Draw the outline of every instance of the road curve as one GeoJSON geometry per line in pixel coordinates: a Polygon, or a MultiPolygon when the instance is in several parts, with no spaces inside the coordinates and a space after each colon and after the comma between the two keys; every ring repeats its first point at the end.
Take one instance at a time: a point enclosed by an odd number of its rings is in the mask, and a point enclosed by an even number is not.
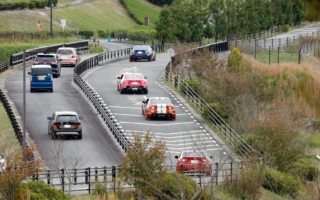
{"type": "Polygon", "coordinates": [[[217,142],[203,127],[186,107],[179,100],[163,82],[164,69],[170,59],[168,53],[157,54],[157,60],[154,62],[129,62],[129,60],[124,60],[93,69],[86,77],[86,82],[94,88],[105,102],[124,130],[127,135],[127,138],[132,139],[132,133],[139,133],[144,134],[149,131],[152,132],[157,140],[162,140],[166,143],[168,160],[165,163],[169,165],[175,165],[176,161],[173,157],[178,154],[183,150],[206,150],[209,154],[214,156],[214,162],[230,161],[231,157],[226,153],[225,146],[217,142]],[[175,105],[177,112],[177,121],[165,120],[154,120],[146,121],[141,112],[142,101],[149,97],[169,97],[175,105]],[[116,88],[116,77],[124,72],[139,72],[148,77],[149,91],[148,95],[142,94],[121,94],[116,88]]]}
{"type": "MultiPolygon", "coordinates": [[[[60,163],[59,168],[70,168],[74,167],[74,163],[78,160],[79,164],[75,167],[95,167],[119,165],[121,161],[123,153],[118,144],[114,143],[114,139],[109,135],[101,124],[96,114],[81,97],[71,84],[73,77],[73,68],[69,67],[62,67],[61,77],[53,79],[54,90],[53,93],[41,92],[30,93],[29,80],[29,75],[26,75],[27,84],[26,85],[26,126],[27,132],[34,141],[45,164],[48,168],[53,169],[57,167],[57,157],[60,156],[60,160],[65,159],[71,161],[67,163],[60,163]],[[72,138],[67,138],[63,140],[54,141],[50,139],[47,129],[47,116],[49,116],[56,110],[70,110],[75,111],[84,117],[83,122],[83,139],[79,140],[72,138]]],[[[23,71],[19,70],[6,77],[5,86],[9,96],[12,100],[21,116],[23,113],[23,71]]],[[[113,42],[106,45],[106,49],[112,50],[119,49],[119,44],[113,46],[113,42]]],[[[123,44],[122,49],[132,46],[132,44],[123,44]]],[[[82,55],[83,60],[93,55],[82,55]]]]}

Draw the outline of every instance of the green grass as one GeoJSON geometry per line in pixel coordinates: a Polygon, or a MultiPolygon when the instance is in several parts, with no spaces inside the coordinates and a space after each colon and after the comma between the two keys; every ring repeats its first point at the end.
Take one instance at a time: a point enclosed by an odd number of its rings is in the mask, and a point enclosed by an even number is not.
{"type": "MultiPolygon", "coordinates": [[[[299,58],[298,55],[298,50],[297,52],[287,51],[280,51],[279,56],[279,63],[290,63],[295,62],[293,63],[298,63],[299,58]]],[[[263,63],[269,64],[269,51],[264,51],[256,54],[256,60],[263,63]]],[[[278,51],[271,51],[270,54],[270,64],[274,64],[278,63],[278,51]]],[[[251,56],[254,57],[254,55],[251,56]]]]}
{"type": "Polygon", "coordinates": [[[156,6],[151,6],[138,0],[122,0],[125,4],[128,10],[136,19],[138,21],[142,24],[144,24],[144,20],[147,15],[149,18],[149,26],[154,27],[155,27],[155,23],[158,19],[159,15],[159,10],[154,8],[156,6]]]}
{"type": "MultiPolygon", "coordinates": [[[[138,25],[130,16],[128,11],[121,5],[119,0],[97,0],[77,5],[65,7],[59,7],[59,6],[68,5],[75,1],[69,0],[59,0],[58,3],[58,7],[54,7],[52,14],[53,16],[53,20],[52,27],[54,31],[60,31],[63,29],[60,25],[62,19],[66,19],[66,25],[65,30],[87,30],[94,31],[95,35],[98,30],[129,30],[138,25]]],[[[21,11],[7,12],[0,12],[0,32],[9,31],[37,31],[36,26],[38,20],[41,20],[42,30],[45,31],[50,31],[50,10],[35,10],[26,9],[21,11]]],[[[143,21],[145,16],[149,16],[150,27],[154,27],[154,23],[158,18],[158,14],[162,8],[151,4],[145,0],[130,0],[129,4],[130,9],[143,21]],[[131,5],[133,1],[135,5],[131,5]]],[[[4,0],[8,2],[14,2],[17,0],[4,0]]]]}
{"type": "MultiPolygon", "coordinates": [[[[0,139],[1,137],[0,144],[0,153],[5,153],[7,156],[10,152],[14,152],[21,151],[21,147],[17,139],[16,138],[15,134],[10,121],[4,108],[3,104],[0,101],[0,122],[1,120],[0,127],[0,139]]],[[[0,77],[1,79],[1,75],[0,73],[0,77]]]]}
{"type": "Polygon", "coordinates": [[[0,39],[0,52],[1,52],[0,56],[0,60],[9,60],[11,55],[17,53],[22,52],[25,48],[25,50],[40,47],[58,44],[62,44],[71,42],[82,41],[82,39],[75,37],[70,37],[66,38],[58,37],[59,38],[55,38],[47,40],[33,40],[13,41],[15,40],[7,41],[1,41],[0,39]]]}

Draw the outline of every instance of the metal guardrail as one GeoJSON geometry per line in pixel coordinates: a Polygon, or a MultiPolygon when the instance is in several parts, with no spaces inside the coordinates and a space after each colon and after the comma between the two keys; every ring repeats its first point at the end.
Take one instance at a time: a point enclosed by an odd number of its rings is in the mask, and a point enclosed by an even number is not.
{"type": "MultiPolygon", "coordinates": [[[[62,44],[55,45],[38,48],[31,49],[28,51],[30,51],[26,57],[26,61],[31,60],[39,53],[54,53],[61,47],[73,47],[80,51],[89,49],[89,42],[87,41],[80,41],[82,42],[77,42],[62,44]]],[[[23,63],[23,52],[19,52],[21,53],[14,54],[11,56],[10,61],[10,66],[13,66],[18,64],[23,63]]]]}
{"type": "MultiPolygon", "coordinates": [[[[205,107],[208,109],[209,115],[208,120],[226,141],[231,145],[238,148],[238,153],[245,157],[251,157],[252,153],[254,153],[261,156],[261,154],[254,149],[247,143],[243,140],[241,136],[224,120],[209,106],[209,104],[204,101],[201,96],[190,87],[186,80],[182,79],[184,78],[177,74],[172,74],[169,69],[170,69],[170,64],[175,66],[182,62],[182,60],[179,60],[181,54],[178,54],[172,57],[172,62],[167,64],[165,73],[166,81],[174,85],[174,87],[181,91],[184,96],[202,113],[205,107]],[[183,92],[180,87],[182,85],[183,92]]],[[[224,41],[226,42],[221,42],[204,46],[197,48],[191,49],[187,51],[193,55],[195,51],[202,51],[206,49],[213,52],[213,53],[217,53],[224,52],[229,50],[229,45],[228,41],[224,41]]]]}
{"type": "Polygon", "coordinates": [[[130,147],[129,142],[125,136],[124,131],[112,114],[108,107],[104,102],[98,93],[90,86],[84,82],[80,75],[87,70],[99,65],[99,62],[121,57],[128,56],[130,53],[131,48],[124,49],[110,52],[103,53],[88,59],[82,62],[76,67],[74,69],[74,83],[78,86],[91,102],[100,115],[106,123],[109,129],[112,133],[117,141],[119,143],[123,150],[127,151],[130,147]]]}
{"type": "Polygon", "coordinates": [[[9,65],[8,61],[1,61],[0,64],[0,73],[4,72],[4,71],[8,70],[9,66],[9,65]]]}
{"type": "MultiPolygon", "coordinates": [[[[119,174],[120,166],[105,166],[103,167],[93,167],[73,169],[42,170],[32,176],[27,178],[27,180],[39,181],[43,181],[48,184],[52,185],[53,187],[58,188],[65,192],[72,193],[78,193],[85,192],[90,194],[94,191],[96,183],[103,183],[106,190],[115,193],[118,191],[129,190],[135,190],[135,188],[131,185],[126,184],[123,180],[119,179],[119,174]]],[[[187,173],[189,175],[201,186],[204,186],[209,184],[213,185],[217,185],[223,183],[225,179],[231,182],[237,179],[238,175],[237,171],[243,168],[243,163],[226,162],[228,163],[212,163],[212,171],[208,171],[210,175],[207,175],[197,170],[192,170],[187,173]]],[[[176,168],[176,166],[164,166],[168,171],[168,173],[175,172],[175,170],[170,170],[176,168]]]]}
{"type": "Polygon", "coordinates": [[[115,38],[119,41],[129,40],[134,42],[135,41],[140,41],[144,43],[145,45],[148,41],[152,44],[150,46],[157,52],[164,52],[164,44],[159,41],[159,40],[152,38],[144,36],[135,35],[124,33],[114,33],[114,38],[115,38]]]}
{"type": "Polygon", "coordinates": [[[226,139],[224,140],[234,147],[238,147],[237,151],[243,156],[248,158],[253,153],[258,155],[261,154],[251,147],[248,143],[244,141],[240,135],[236,133],[234,129],[222,118],[220,117],[198,93],[193,90],[191,86],[179,75],[166,72],[166,81],[173,85],[177,89],[182,92],[182,93],[190,102],[194,106],[202,113],[206,108],[209,114],[207,119],[210,123],[216,129],[214,130],[220,133],[219,135],[226,139]]]}
{"type": "MultiPolygon", "coordinates": [[[[11,101],[10,103],[4,92],[0,88],[0,101],[3,105],[10,120],[12,127],[19,142],[22,147],[23,145],[23,132],[21,127],[18,121],[17,117],[14,112],[11,106],[11,101]]],[[[26,157],[29,162],[34,162],[35,160],[35,156],[33,153],[29,154],[29,152],[26,157]]],[[[26,151],[31,152],[33,151],[27,151],[31,149],[28,143],[26,143],[26,151]]]]}

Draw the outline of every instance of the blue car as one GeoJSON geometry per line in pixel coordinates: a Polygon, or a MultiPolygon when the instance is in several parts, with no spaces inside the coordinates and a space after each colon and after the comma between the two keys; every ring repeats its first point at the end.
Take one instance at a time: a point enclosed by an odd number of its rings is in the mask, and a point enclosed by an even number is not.
{"type": "Polygon", "coordinates": [[[52,72],[52,69],[50,65],[33,65],[31,68],[31,72],[27,72],[30,76],[30,91],[31,93],[35,91],[36,90],[48,90],[51,92],[53,92],[52,72]]]}
{"type": "Polygon", "coordinates": [[[134,45],[130,53],[130,56],[129,61],[131,62],[139,60],[146,60],[151,62],[156,60],[156,52],[150,47],[152,46],[146,45],[134,45]]]}

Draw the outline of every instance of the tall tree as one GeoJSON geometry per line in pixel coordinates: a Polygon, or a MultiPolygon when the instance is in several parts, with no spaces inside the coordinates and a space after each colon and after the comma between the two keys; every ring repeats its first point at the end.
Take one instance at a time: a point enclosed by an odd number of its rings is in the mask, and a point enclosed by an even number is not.
{"type": "Polygon", "coordinates": [[[294,0],[293,3],[292,9],[293,15],[293,21],[294,25],[300,24],[304,19],[305,21],[305,11],[307,6],[306,5],[305,1],[301,0],[294,0]]]}
{"type": "Polygon", "coordinates": [[[171,13],[171,12],[170,8],[166,7],[160,12],[158,21],[154,24],[156,24],[155,30],[156,29],[157,34],[157,38],[161,40],[162,42],[175,41],[176,39],[175,33],[177,28],[175,24],[175,21],[171,13]]]}
{"type": "Polygon", "coordinates": [[[239,12],[237,11],[239,10],[238,8],[240,5],[240,1],[238,0],[226,0],[226,7],[225,11],[226,15],[227,31],[228,34],[236,34],[238,30],[239,25],[238,16],[239,12]]]}
{"type": "Polygon", "coordinates": [[[209,6],[210,14],[210,22],[211,22],[214,29],[215,40],[217,41],[219,37],[224,37],[226,36],[227,28],[226,16],[225,9],[225,5],[223,0],[214,0],[212,1],[211,1],[209,6]]]}
{"type": "Polygon", "coordinates": [[[204,28],[203,24],[201,20],[201,16],[197,13],[192,11],[194,10],[193,4],[189,4],[191,5],[187,6],[188,9],[187,14],[188,27],[191,32],[191,35],[189,39],[188,38],[188,42],[201,42],[202,38],[204,34],[204,28]]]}
{"type": "Polygon", "coordinates": [[[273,24],[272,6],[271,2],[268,0],[256,0],[256,6],[258,9],[258,10],[260,29],[259,31],[267,30],[271,28],[272,28],[273,24]]]}

